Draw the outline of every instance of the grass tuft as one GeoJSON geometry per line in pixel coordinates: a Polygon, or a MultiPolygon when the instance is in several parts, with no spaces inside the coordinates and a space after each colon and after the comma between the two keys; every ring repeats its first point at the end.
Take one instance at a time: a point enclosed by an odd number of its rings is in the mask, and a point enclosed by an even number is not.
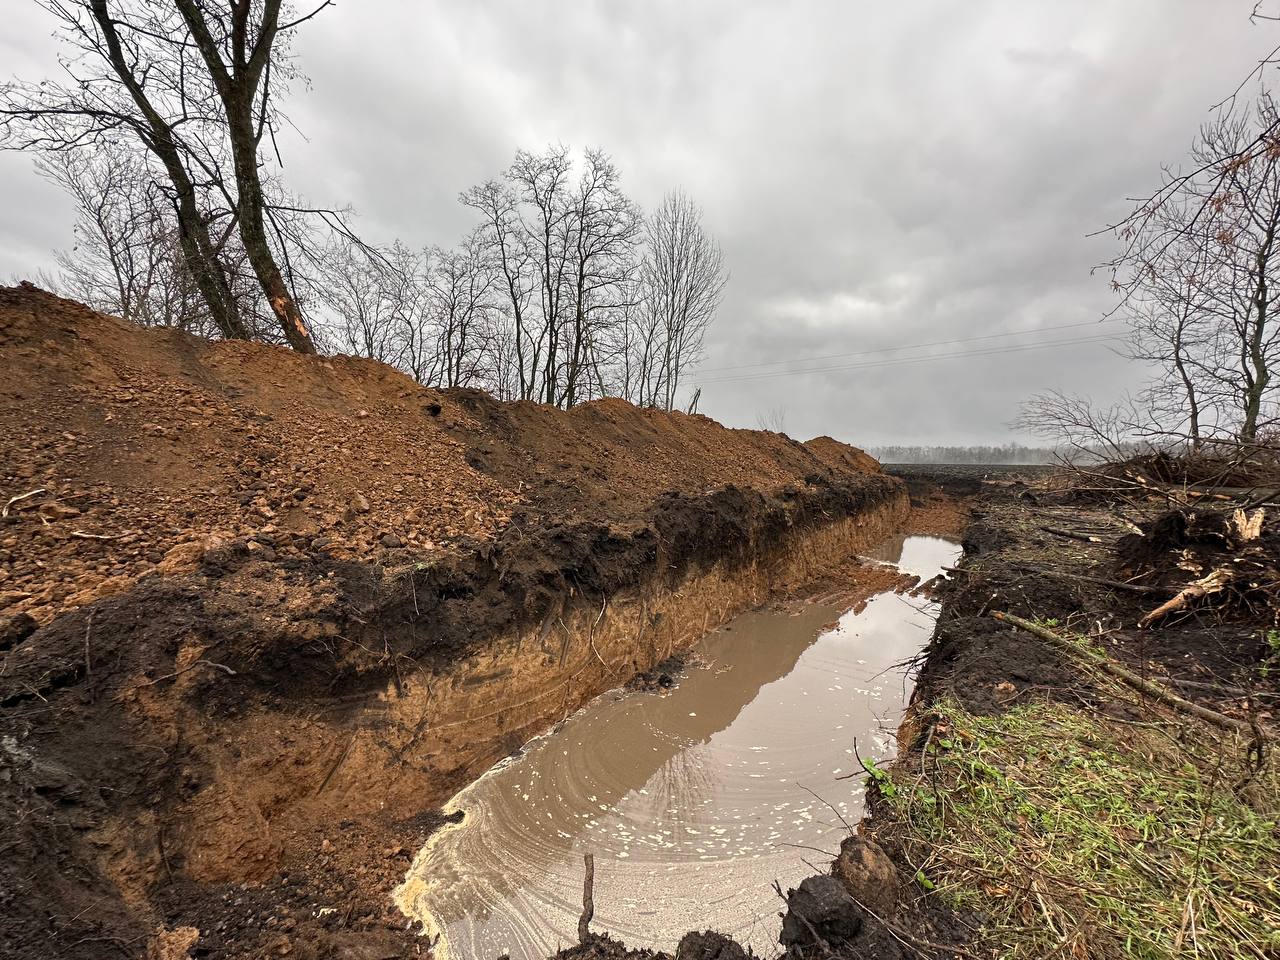
{"type": "Polygon", "coordinates": [[[936,890],[956,906],[975,909],[988,920],[982,936],[1005,958],[1201,957],[1207,960],[1280,957],[1280,783],[1273,766],[1249,775],[1245,745],[1190,727],[1161,723],[1125,723],[1046,702],[1027,705],[998,716],[974,716],[950,698],[934,706],[936,722],[924,757],[907,758],[872,779],[898,820],[921,887],[936,890]]]}

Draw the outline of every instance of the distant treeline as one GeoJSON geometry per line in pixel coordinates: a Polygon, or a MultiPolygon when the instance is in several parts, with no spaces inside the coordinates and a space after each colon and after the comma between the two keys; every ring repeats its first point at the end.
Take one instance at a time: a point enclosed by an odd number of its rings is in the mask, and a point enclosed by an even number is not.
{"type": "Polygon", "coordinates": [[[1055,463],[1056,451],[1051,447],[1031,447],[1013,443],[1006,445],[945,446],[902,446],[898,445],[873,447],[867,451],[884,463],[955,464],[986,464],[1027,465],[1055,463]]]}

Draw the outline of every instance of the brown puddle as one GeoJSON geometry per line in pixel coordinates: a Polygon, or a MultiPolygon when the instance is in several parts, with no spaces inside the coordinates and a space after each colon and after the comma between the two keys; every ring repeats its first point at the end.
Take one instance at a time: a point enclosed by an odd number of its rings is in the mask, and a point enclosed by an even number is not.
{"type": "MultiPolygon", "coordinates": [[[[672,950],[685,930],[715,927],[765,956],[776,954],[780,906],[771,884],[793,885],[826,864],[861,811],[861,781],[835,779],[855,769],[854,740],[863,756],[886,758],[910,688],[895,664],[917,653],[931,636],[934,608],[924,599],[883,593],[856,614],[818,605],[763,609],[744,614],[696,644],[697,663],[669,694],[610,691],[457,794],[448,807],[466,811],[464,823],[437,833],[419,855],[397,897],[402,909],[444,937],[436,955],[456,960],[488,960],[508,953],[513,960],[541,960],[576,940],[584,852],[595,857],[595,930],[609,933],[631,946],[672,950]]],[[[869,554],[928,580],[956,559],[960,548],[940,538],[898,536],[869,554]]]]}

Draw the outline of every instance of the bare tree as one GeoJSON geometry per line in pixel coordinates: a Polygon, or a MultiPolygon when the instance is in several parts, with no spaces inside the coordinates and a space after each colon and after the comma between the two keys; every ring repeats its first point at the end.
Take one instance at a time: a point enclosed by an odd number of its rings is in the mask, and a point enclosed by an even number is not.
{"type": "Polygon", "coordinates": [[[96,152],[55,153],[37,161],[37,171],[46,179],[64,189],[76,204],[75,244],[73,250],[54,253],[61,272],[56,284],[60,291],[97,309],[146,326],[151,323],[153,292],[167,256],[164,240],[165,228],[155,204],[147,194],[148,182],[129,153],[113,143],[96,152]]]}
{"type": "Polygon", "coordinates": [[[556,404],[562,331],[567,306],[570,272],[569,199],[572,162],[565,147],[556,145],[540,156],[520,150],[506,176],[528,213],[521,221],[537,282],[537,300],[540,322],[533,349],[536,367],[535,396],[549,404],[556,404]]]}
{"type": "MultiPolygon", "coordinates": [[[[259,169],[259,150],[264,134],[273,131],[274,118],[271,99],[272,65],[276,60],[277,75],[287,69],[287,62],[272,56],[279,37],[329,4],[327,0],[305,17],[281,24],[282,0],[242,0],[231,4],[227,12],[217,11],[199,0],[174,0],[212,81],[223,111],[235,178],[235,211],[244,250],[289,345],[300,352],[315,353],[315,345],[294,296],[277,263],[268,238],[266,222],[266,201],[259,169]]],[[[94,0],[94,7],[105,9],[105,0],[94,0]]]]}
{"type": "Polygon", "coordinates": [[[399,366],[420,384],[436,383],[439,361],[430,320],[431,310],[429,282],[431,266],[429,253],[415,251],[398,242],[382,257],[380,272],[384,285],[384,294],[388,301],[397,332],[397,339],[400,346],[399,366]]]}
{"type": "MultiPolygon", "coordinates": [[[[114,141],[106,141],[93,151],[64,151],[48,154],[37,161],[37,171],[66,191],[76,204],[75,244],[72,250],[54,251],[59,272],[45,280],[47,286],[99,310],[145,326],[169,326],[209,338],[220,334],[184,258],[173,208],[165,200],[143,158],[114,141]]],[[[238,242],[228,236],[213,265],[225,285],[238,319],[251,336],[268,338],[271,326],[256,308],[261,296],[238,242]]]]}
{"type": "Polygon", "coordinates": [[[603,395],[606,388],[602,368],[610,358],[611,328],[624,322],[634,291],[633,281],[642,220],[638,208],[622,193],[619,174],[611,159],[600,150],[587,150],[581,178],[570,202],[569,221],[571,284],[570,292],[571,312],[560,369],[558,402],[567,408],[585,397],[603,395]]]}
{"type": "Polygon", "coordinates": [[[197,0],[176,0],[172,3],[36,0],[55,19],[65,51],[60,61],[66,78],[60,82],[10,82],[0,87],[0,117],[3,147],[67,152],[117,142],[143,148],[154,183],[172,208],[183,258],[215,326],[224,337],[250,337],[223,254],[233,232],[239,235],[242,251],[287,341],[298,350],[315,350],[295,296],[277,262],[267,228],[270,209],[259,156],[263,137],[272,134],[278,121],[273,98],[295,74],[287,53],[287,34],[316,12],[281,23],[281,0],[243,0],[219,12],[197,0]]]}
{"type": "Polygon", "coordinates": [[[684,372],[699,359],[706,330],[718,310],[728,277],[719,245],[703,228],[701,210],[682,190],[670,192],[646,221],[646,255],[641,271],[640,306],[634,317],[638,327],[634,342],[640,353],[636,361],[641,382],[639,403],[673,408],[684,372]]]}
{"type": "Polygon", "coordinates": [[[449,387],[477,386],[495,380],[497,355],[495,346],[494,303],[499,278],[481,230],[476,230],[456,250],[433,250],[434,268],[430,275],[429,294],[441,385],[449,387]]]}
{"type": "Polygon", "coordinates": [[[618,334],[633,300],[642,220],[639,210],[621,190],[619,171],[604,151],[586,150],[577,179],[573,159],[565,146],[553,146],[540,155],[520,150],[501,181],[489,181],[463,193],[461,201],[483,215],[477,240],[491,258],[506,324],[494,326],[492,342],[501,360],[492,371],[520,397],[566,406],[603,394],[615,386],[614,363],[623,340],[618,334]]]}
{"type": "Polygon", "coordinates": [[[761,430],[785,434],[787,411],[785,406],[779,405],[757,414],[757,427],[761,430]]]}
{"type": "Polygon", "coordinates": [[[1021,424],[1068,445],[1099,447],[1116,454],[1138,442],[1155,446],[1188,445],[1194,452],[1211,443],[1252,444],[1275,421],[1280,339],[1273,303],[1280,266],[1280,123],[1271,98],[1263,93],[1254,109],[1223,112],[1202,128],[1190,153],[1191,174],[1166,171],[1161,189],[1141,203],[1117,230],[1125,247],[1110,265],[1123,314],[1130,324],[1130,356],[1158,366],[1161,374],[1134,398],[1109,408],[1094,408],[1081,399],[1053,393],[1034,398],[1024,409],[1021,424]]]}
{"type": "Polygon", "coordinates": [[[372,255],[363,248],[337,241],[331,246],[324,286],[323,301],[330,319],[327,329],[341,352],[398,366],[405,356],[405,330],[401,321],[400,304],[396,295],[404,281],[385,258],[372,255]]]}
{"type": "Polygon", "coordinates": [[[1276,130],[1276,110],[1269,97],[1262,97],[1257,114],[1211,124],[1202,133],[1197,155],[1205,158],[1235,153],[1237,158],[1214,170],[1216,180],[1205,198],[1209,205],[1209,233],[1217,246],[1214,310],[1222,336],[1229,346],[1214,380],[1235,397],[1239,418],[1237,438],[1248,443],[1255,440],[1274,389],[1275,366],[1280,360],[1279,326],[1273,308],[1280,256],[1277,235],[1280,230],[1280,141],[1269,139],[1262,148],[1244,155],[1245,147],[1259,136],[1258,130],[1276,130]]]}
{"type": "Polygon", "coordinates": [[[57,20],[59,35],[67,51],[60,60],[66,79],[62,82],[11,82],[0,87],[0,105],[5,147],[57,151],[99,148],[114,141],[141,145],[158,167],[154,182],[165,185],[179,225],[179,240],[189,270],[207,304],[211,318],[224,337],[245,338],[248,333],[236,312],[230,283],[217,264],[220,239],[214,233],[208,211],[207,184],[202,183],[193,145],[201,138],[197,128],[210,126],[205,107],[207,88],[199,88],[200,73],[187,70],[179,19],[173,10],[141,8],[130,17],[108,10],[105,2],[65,3],[49,0],[40,4],[57,20]]]}
{"type": "Polygon", "coordinates": [[[1141,406],[1128,398],[1107,407],[1099,407],[1084,397],[1055,390],[1042,393],[1023,403],[1019,415],[1010,426],[1050,440],[1069,459],[1102,459],[1123,460],[1150,443],[1143,440],[1149,436],[1141,406]]]}
{"type": "Polygon", "coordinates": [[[463,193],[460,198],[462,203],[480,213],[482,220],[475,238],[488,248],[488,255],[499,273],[499,283],[509,319],[508,327],[497,330],[499,395],[515,399],[532,399],[536,396],[540,365],[541,335],[534,330],[532,300],[537,284],[531,240],[519,210],[519,202],[514,191],[506,183],[490,180],[463,193]]]}
{"type": "MultiPolygon", "coordinates": [[[[1216,409],[1208,383],[1211,372],[1206,366],[1216,354],[1211,309],[1214,296],[1211,287],[1217,253],[1213,242],[1196,242],[1189,235],[1166,247],[1156,261],[1147,265],[1143,282],[1125,305],[1130,326],[1129,357],[1156,365],[1164,373],[1145,388],[1139,398],[1150,406],[1153,423],[1176,437],[1185,436],[1196,451],[1214,427],[1216,409]]],[[[1171,203],[1161,211],[1160,220],[1182,221],[1186,216],[1187,203],[1171,203]]]]}

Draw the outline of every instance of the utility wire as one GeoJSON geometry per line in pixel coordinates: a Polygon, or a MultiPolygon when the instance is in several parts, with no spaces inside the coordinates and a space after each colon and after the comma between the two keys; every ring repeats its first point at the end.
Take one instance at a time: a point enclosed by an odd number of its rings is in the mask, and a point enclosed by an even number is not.
{"type": "Polygon", "coordinates": [[[1019,336],[1039,334],[1043,332],[1084,327],[1095,327],[1120,322],[1122,318],[1117,317],[1111,319],[1097,320],[1045,326],[1027,330],[1011,331],[993,334],[872,349],[847,353],[820,355],[783,360],[765,361],[749,364],[702,368],[700,372],[709,373],[743,370],[792,363],[803,363],[846,358],[938,346],[945,346],[1019,336]]]}
{"type": "Polygon", "coordinates": [[[971,351],[960,351],[915,357],[881,359],[852,364],[797,370],[771,371],[696,381],[700,385],[743,382],[755,380],[867,369],[959,358],[987,356],[1055,347],[1120,341],[1122,337],[1114,334],[1034,343],[997,346],[971,351]]]}

